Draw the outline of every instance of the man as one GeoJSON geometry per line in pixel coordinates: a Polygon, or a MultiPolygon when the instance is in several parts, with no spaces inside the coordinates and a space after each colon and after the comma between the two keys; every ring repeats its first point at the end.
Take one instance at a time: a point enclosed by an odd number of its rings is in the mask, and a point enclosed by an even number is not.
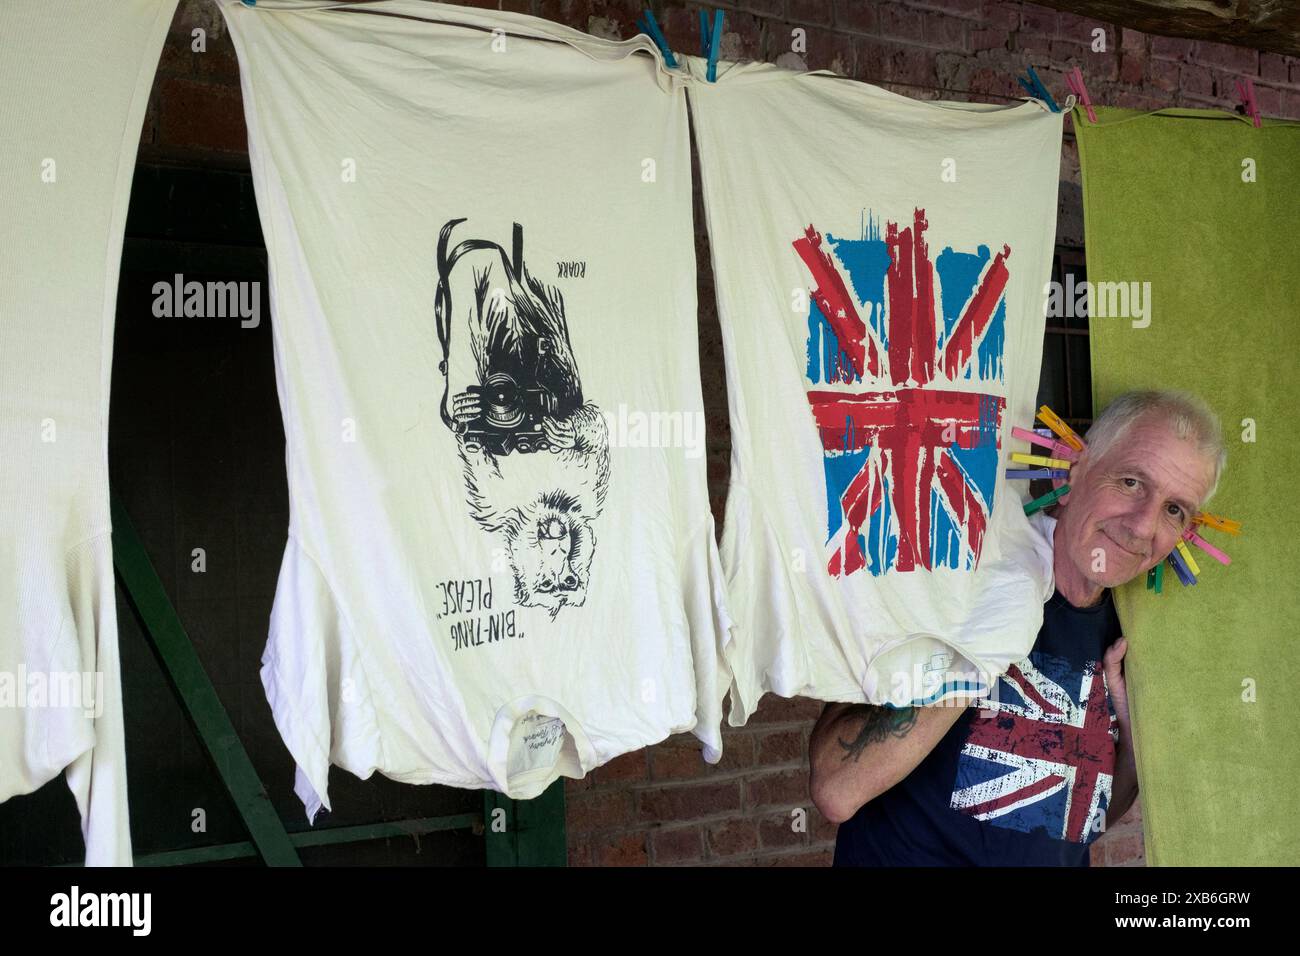
{"type": "Polygon", "coordinates": [[[1087,448],[1071,471],[1068,501],[1045,521],[1053,539],[1055,592],[1044,608],[1043,624],[1031,653],[999,681],[998,693],[983,704],[906,709],[831,702],[822,713],[810,740],[810,789],[815,804],[828,819],[839,823],[835,865],[1089,865],[1089,844],[1130,809],[1138,789],[1122,662],[1126,649],[1109,590],[1142,574],[1166,558],[1218,483],[1226,458],[1218,421],[1203,401],[1184,393],[1144,391],[1122,395],[1097,419],[1087,434],[1087,448]]]}

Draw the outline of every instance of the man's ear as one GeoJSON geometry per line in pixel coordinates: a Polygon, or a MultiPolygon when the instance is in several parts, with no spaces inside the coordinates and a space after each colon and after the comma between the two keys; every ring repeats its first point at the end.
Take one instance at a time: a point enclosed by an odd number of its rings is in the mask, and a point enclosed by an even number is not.
{"type": "Polygon", "coordinates": [[[1073,485],[1083,480],[1090,465],[1089,451],[1086,447],[1084,451],[1080,452],[1077,460],[1070,469],[1068,478],[1069,484],[1073,485]]]}
{"type": "Polygon", "coordinates": [[[1088,451],[1085,447],[1071,467],[1064,479],[1052,479],[1052,488],[1059,488],[1066,484],[1073,490],[1065,496],[1065,500],[1059,500],[1053,504],[1049,513],[1059,519],[1068,505],[1068,499],[1074,496],[1074,491],[1085,479],[1090,464],[1088,451]]]}

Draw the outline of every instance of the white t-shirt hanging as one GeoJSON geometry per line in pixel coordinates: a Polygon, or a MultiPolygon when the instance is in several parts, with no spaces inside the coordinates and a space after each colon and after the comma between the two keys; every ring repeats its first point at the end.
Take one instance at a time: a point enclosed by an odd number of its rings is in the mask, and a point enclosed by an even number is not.
{"type": "Polygon", "coordinates": [[[705,61],[689,57],[690,88],[725,352],[733,441],[732,474],[721,550],[736,627],[728,658],[734,677],[730,722],[743,725],[764,691],[849,702],[925,704],[988,692],[995,678],[1032,647],[1052,585],[1050,541],[1022,514],[1026,490],[1005,479],[1011,425],[1032,421],[1040,368],[1047,284],[1053,252],[1062,118],[1032,100],[1013,107],[914,100],[825,72],[796,73],[765,64],[719,64],[716,83],[705,82],[705,61]]]}
{"type": "Polygon", "coordinates": [[[532,17],[405,0],[351,7],[281,2],[222,6],[239,55],[256,195],[269,253],[277,376],[286,429],[291,523],[261,674],[278,727],[298,765],[297,791],[312,818],[324,804],[330,763],[364,778],[376,770],[398,781],[494,788],[516,798],[533,797],[559,776],[578,777],[618,755],[693,729],[711,761],[720,757],[721,704],[729,681],[720,656],[728,622],[707,494],[697,338],[687,113],[681,78],[668,75],[647,38],[611,43],[532,17]]]}
{"type": "Polygon", "coordinates": [[[152,81],[177,0],[5,0],[0,5],[0,215],[0,372],[0,538],[0,801],[34,791],[64,770],[81,817],[87,865],[131,865],[131,856],[107,468],[107,430],[112,341],[123,234],[138,142],[152,81]]]}

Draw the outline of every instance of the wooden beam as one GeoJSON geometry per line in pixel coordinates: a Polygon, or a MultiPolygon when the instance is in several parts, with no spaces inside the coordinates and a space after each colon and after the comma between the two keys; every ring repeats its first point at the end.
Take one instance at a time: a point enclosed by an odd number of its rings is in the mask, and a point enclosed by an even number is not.
{"type": "Polygon", "coordinates": [[[184,710],[212,760],[258,852],[268,866],[301,867],[300,858],[248,756],[229,717],[154,568],[124,506],[110,490],[113,553],[116,572],[143,625],[146,638],[150,641],[175,689],[184,710]]]}
{"type": "Polygon", "coordinates": [[[1289,0],[1034,0],[1039,4],[1061,11],[1152,34],[1230,44],[1300,57],[1300,4],[1289,0]]]}

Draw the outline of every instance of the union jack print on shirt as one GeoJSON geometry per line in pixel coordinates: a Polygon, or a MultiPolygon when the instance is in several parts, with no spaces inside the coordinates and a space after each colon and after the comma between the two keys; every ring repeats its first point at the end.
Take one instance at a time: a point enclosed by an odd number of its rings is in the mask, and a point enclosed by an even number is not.
{"type": "Polygon", "coordinates": [[[1087,844],[1100,835],[1111,794],[1118,726],[1100,661],[1091,661],[1082,669],[1063,658],[1032,651],[1029,657],[1012,666],[997,684],[997,699],[990,698],[968,723],[969,731],[959,759],[950,807],[991,824],[1027,832],[1041,831],[1052,838],[1087,844]]]}
{"type": "Polygon", "coordinates": [[[807,396],[822,443],[828,504],[828,573],[837,577],[865,569],[874,575],[944,566],[967,570],[977,567],[994,496],[1004,397],[988,390],[1004,379],[1005,298],[1011,247],[1004,245],[994,256],[986,245],[968,254],[947,248],[932,260],[925,234],[929,226],[924,209],[917,208],[910,224],[887,223],[884,235],[869,221],[860,240],[822,236],[812,224],[792,243],[812,279],[808,325],[808,382],[856,388],[810,389],[807,396]]]}

